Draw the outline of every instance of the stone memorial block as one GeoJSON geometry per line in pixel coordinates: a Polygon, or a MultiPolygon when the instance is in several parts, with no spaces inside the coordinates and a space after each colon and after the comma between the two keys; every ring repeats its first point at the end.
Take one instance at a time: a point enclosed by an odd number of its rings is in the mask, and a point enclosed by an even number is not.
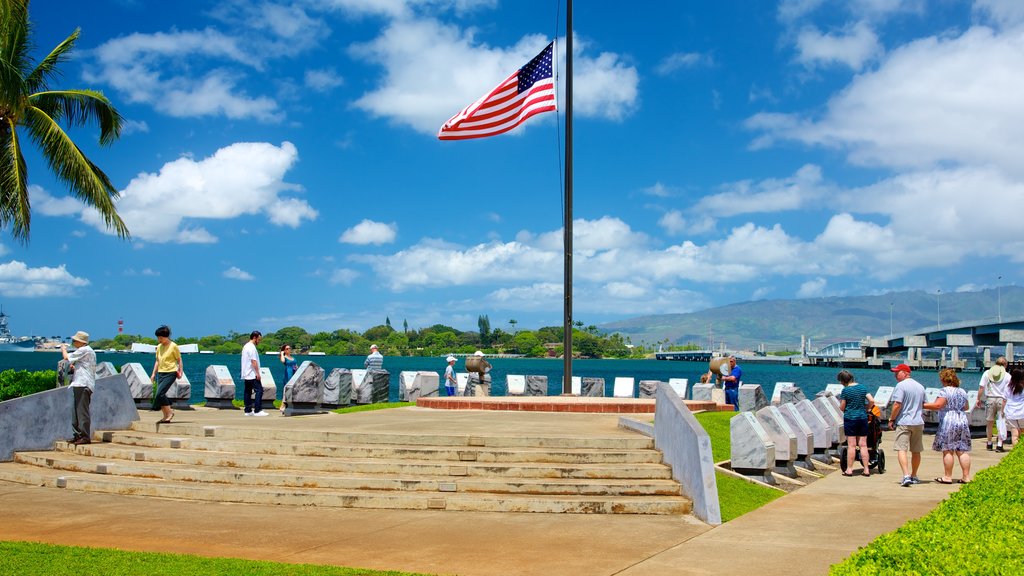
{"type": "MultiPolygon", "coordinates": [[[[939,418],[939,411],[933,410],[923,410],[922,414],[925,424],[938,424],[939,418]]],[[[935,402],[942,390],[938,388],[925,388],[925,397],[924,402],[927,403],[935,402]]]]}
{"type": "Polygon", "coordinates": [[[508,396],[521,396],[526,394],[526,376],[522,375],[506,375],[506,392],[508,396]]]}
{"type": "Polygon", "coordinates": [[[731,456],[730,466],[733,471],[748,476],[755,477],[759,480],[771,484],[776,484],[772,474],[776,461],[775,446],[767,432],[752,413],[746,412],[740,412],[730,420],[731,456]]]}
{"type": "Polygon", "coordinates": [[[467,386],[464,392],[464,396],[490,396],[491,392],[492,376],[486,372],[481,380],[479,373],[471,372],[469,375],[467,386]]]}
{"type": "Polygon", "coordinates": [[[693,385],[692,390],[692,399],[695,401],[703,401],[707,402],[712,401],[712,390],[714,389],[714,385],[710,384],[701,383],[693,385]]]}
{"type": "Polygon", "coordinates": [[[269,367],[260,367],[260,375],[263,391],[262,402],[265,407],[268,406],[273,407],[273,403],[277,398],[277,389],[276,382],[269,367]]]}
{"type": "Polygon", "coordinates": [[[837,411],[828,398],[820,397],[811,402],[814,407],[830,427],[832,435],[832,441],[835,446],[843,445],[846,440],[843,421],[843,416],[837,411]]]}
{"type": "Polygon", "coordinates": [[[780,404],[801,402],[800,401],[807,399],[802,389],[794,385],[793,386],[785,387],[780,390],[780,404]]]}
{"type": "MultiPolygon", "coordinates": [[[[571,385],[570,390],[572,395],[579,396],[581,395],[582,385],[582,376],[572,376],[571,381],[571,385]]],[[[563,387],[564,385],[564,375],[562,379],[563,387]]]]}
{"type": "Polygon", "coordinates": [[[135,363],[128,363],[122,366],[122,372],[126,376],[131,394],[138,407],[150,407],[152,404],[153,392],[153,382],[149,377],[149,373],[142,367],[141,363],[133,362],[135,363]]]}
{"type": "Polygon", "coordinates": [[[358,401],[359,389],[363,387],[367,380],[367,369],[352,369],[350,370],[352,377],[352,390],[351,403],[355,404],[358,401]]]}
{"type": "Polygon", "coordinates": [[[529,396],[546,396],[548,393],[548,380],[546,375],[527,375],[526,380],[526,394],[529,396]]]}
{"type": "Polygon", "coordinates": [[[738,392],[738,410],[742,412],[750,412],[757,411],[768,405],[768,401],[760,384],[740,384],[738,392]]]}
{"type": "Polygon", "coordinates": [[[798,457],[797,450],[797,440],[796,435],[782,414],[778,407],[766,405],[754,412],[755,417],[768,434],[775,446],[775,471],[790,477],[796,477],[797,473],[794,466],[795,461],[798,457]]]}
{"type": "Polygon", "coordinates": [[[814,451],[812,457],[823,462],[831,464],[831,458],[826,452],[833,447],[833,432],[828,424],[809,400],[805,399],[794,404],[798,412],[813,433],[814,439],[814,451]]]}
{"type": "Polygon", "coordinates": [[[975,390],[967,392],[968,404],[971,408],[969,416],[969,425],[972,427],[986,427],[986,411],[984,401],[980,407],[977,407],[979,392],[975,390]]]}
{"type": "Polygon", "coordinates": [[[468,385],[469,381],[469,373],[456,373],[457,389],[457,396],[463,396],[468,385]]]}
{"type": "Polygon", "coordinates": [[[881,418],[884,420],[888,418],[889,411],[891,407],[891,400],[894,390],[894,386],[880,386],[873,396],[875,403],[875,405],[879,407],[881,414],[881,418]]]}
{"type": "Polygon", "coordinates": [[[795,386],[795,383],[791,382],[776,382],[776,383],[773,389],[771,401],[771,405],[777,405],[781,404],[781,394],[782,390],[786,388],[795,386]]]}
{"type": "Polygon", "coordinates": [[[814,470],[814,467],[811,461],[811,457],[814,453],[814,435],[811,429],[799,412],[794,404],[785,404],[777,407],[780,413],[789,425],[795,436],[797,457],[795,463],[805,469],[814,470]]]}
{"type": "Polygon", "coordinates": [[[283,401],[285,405],[284,416],[303,414],[312,414],[320,412],[324,394],[325,384],[324,369],[318,365],[308,360],[302,362],[283,390],[283,401]]]}
{"type": "Polygon", "coordinates": [[[183,373],[181,378],[176,378],[175,382],[170,387],[167,392],[167,396],[174,408],[185,409],[190,408],[189,402],[191,397],[191,384],[186,374],[183,373]]]}
{"type": "Polygon", "coordinates": [[[656,380],[642,380],[639,382],[638,397],[642,399],[654,399],[656,394],[657,386],[663,382],[656,380]]]}
{"type": "Polygon", "coordinates": [[[670,378],[668,382],[669,386],[674,390],[681,399],[686,399],[688,386],[688,378],[670,378]]]}
{"type": "Polygon", "coordinates": [[[400,373],[400,378],[399,401],[405,401],[414,402],[421,397],[430,397],[439,395],[440,378],[438,373],[430,371],[404,371],[400,373]]]}
{"type": "MultiPolygon", "coordinates": [[[[323,394],[321,402],[321,407],[331,409],[342,406],[348,406],[351,402],[353,385],[352,374],[349,369],[341,368],[334,368],[329,374],[325,380],[323,394]]],[[[293,375],[292,380],[296,377],[293,375]]]]}
{"type": "Polygon", "coordinates": [[[716,387],[711,389],[711,399],[715,404],[722,405],[727,405],[725,397],[724,389],[716,387]]]}
{"type": "Polygon", "coordinates": [[[635,379],[632,377],[616,377],[613,384],[613,397],[622,398],[631,398],[635,397],[635,379]]]}
{"type": "Polygon", "coordinates": [[[605,383],[604,378],[588,377],[583,377],[581,383],[581,395],[585,397],[604,397],[604,387],[605,383]]]}
{"type": "Polygon", "coordinates": [[[234,381],[227,367],[223,365],[211,365],[207,367],[205,374],[205,380],[204,395],[207,407],[220,408],[234,408],[232,401],[235,397],[236,390],[234,381]]]}
{"type": "Polygon", "coordinates": [[[389,400],[390,374],[387,370],[368,370],[363,387],[357,391],[358,396],[357,403],[366,404],[386,402],[389,400]]]}
{"type": "Polygon", "coordinates": [[[95,371],[95,378],[97,379],[113,376],[118,374],[118,371],[112,362],[107,361],[97,363],[95,371]]]}
{"type": "Polygon", "coordinates": [[[843,384],[833,383],[825,386],[824,392],[832,395],[838,397],[841,393],[843,389],[843,384]]]}

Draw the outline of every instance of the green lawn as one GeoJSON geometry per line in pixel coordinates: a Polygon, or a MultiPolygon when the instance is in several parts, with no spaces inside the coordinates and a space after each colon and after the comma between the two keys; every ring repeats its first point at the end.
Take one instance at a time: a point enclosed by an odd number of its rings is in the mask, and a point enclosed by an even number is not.
{"type": "Polygon", "coordinates": [[[293,564],[235,559],[211,558],[179,554],[133,552],[99,548],[92,548],[23,542],[0,542],[0,574],[24,576],[71,576],[92,575],[115,576],[202,576],[214,574],[222,576],[415,576],[420,573],[375,570],[303,564],[293,564]]]}
{"type": "MultiPolygon", "coordinates": [[[[758,508],[775,499],[785,495],[783,492],[752,483],[717,471],[716,476],[722,520],[726,522],[758,508]]],[[[712,450],[715,463],[730,459],[730,429],[729,422],[736,412],[702,412],[694,415],[708,433],[711,439],[712,450]]]]}

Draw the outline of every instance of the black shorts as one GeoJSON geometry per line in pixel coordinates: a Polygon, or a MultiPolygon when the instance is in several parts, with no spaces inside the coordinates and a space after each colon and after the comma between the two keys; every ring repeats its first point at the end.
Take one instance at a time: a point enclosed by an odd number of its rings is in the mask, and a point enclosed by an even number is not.
{"type": "Polygon", "coordinates": [[[848,419],[844,419],[844,429],[846,437],[854,437],[858,436],[865,437],[868,435],[868,419],[858,419],[852,420],[848,419]]]}

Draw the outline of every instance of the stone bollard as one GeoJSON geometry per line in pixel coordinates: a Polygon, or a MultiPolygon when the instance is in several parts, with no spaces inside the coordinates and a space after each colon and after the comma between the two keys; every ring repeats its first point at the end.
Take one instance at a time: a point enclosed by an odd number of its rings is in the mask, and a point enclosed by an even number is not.
{"type": "Polygon", "coordinates": [[[831,465],[832,461],[831,457],[828,453],[832,446],[832,431],[829,425],[823,418],[809,400],[805,399],[798,402],[793,403],[797,411],[807,424],[814,436],[814,450],[812,456],[815,460],[831,465]]]}
{"type": "Polygon", "coordinates": [[[781,404],[781,391],[786,388],[793,387],[796,385],[792,382],[776,382],[775,386],[774,386],[770,403],[777,406],[781,404]]]}
{"type": "Polygon", "coordinates": [[[118,371],[112,362],[106,361],[108,362],[101,362],[97,363],[95,373],[95,379],[98,379],[113,376],[118,374],[118,371]]]}
{"type": "Polygon", "coordinates": [[[731,457],[730,466],[733,471],[769,484],[776,484],[772,473],[776,460],[774,444],[766,431],[754,415],[748,412],[739,413],[730,420],[731,457]]]}
{"type": "Polygon", "coordinates": [[[359,396],[359,389],[363,387],[366,384],[368,371],[365,369],[351,369],[352,384],[350,402],[352,404],[357,404],[359,396]]]}
{"type": "Polygon", "coordinates": [[[769,404],[760,384],[741,384],[738,391],[738,411],[745,412],[755,412],[765,407],[769,404]]]}
{"type": "Polygon", "coordinates": [[[269,367],[260,367],[260,382],[263,389],[262,406],[265,410],[267,407],[274,408],[273,402],[277,399],[277,389],[276,382],[269,367]]]}
{"type": "Polygon", "coordinates": [[[400,374],[399,401],[415,402],[419,397],[435,397],[439,395],[439,390],[440,378],[438,373],[430,371],[402,371],[400,374]]]}
{"type": "Polygon", "coordinates": [[[130,392],[138,408],[151,409],[154,390],[153,389],[153,383],[148,374],[139,362],[129,363],[122,366],[122,372],[126,377],[129,387],[130,392]]]}
{"type": "Polygon", "coordinates": [[[838,457],[840,448],[846,441],[843,418],[842,414],[834,407],[830,399],[825,397],[818,397],[811,403],[827,423],[829,423],[832,433],[833,455],[838,457]]]}
{"type": "Polygon", "coordinates": [[[605,383],[604,378],[590,377],[583,377],[581,383],[581,396],[586,397],[604,397],[605,393],[604,392],[605,383]]]}
{"type": "Polygon", "coordinates": [[[548,380],[546,375],[527,375],[526,380],[526,396],[547,396],[548,392],[548,380]]]}
{"type": "Polygon", "coordinates": [[[780,390],[780,404],[791,403],[796,403],[807,399],[802,389],[794,385],[792,386],[785,387],[780,390]]]}
{"type": "Polygon", "coordinates": [[[622,398],[635,398],[635,389],[634,391],[635,379],[632,377],[615,377],[613,384],[613,397],[622,398]]]}
{"type": "Polygon", "coordinates": [[[653,399],[655,398],[658,385],[664,383],[657,380],[642,380],[639,382],[638,395],[639,399],[653,399]]]}
{"type": "Polygon", "coordinates": [[[814,433],[799,412],[794,404],[785,404],[777,407],[780,413],[789,425],[795,436],[797,448],[797,457],[795,461],[795,465],[800,466],[808,470],[815,470],[811,459],[814,453],[815,441],[814,433]]]}
{"type": "Polygon", "coordinates": [[[833,396],[838,397],[841,393],[843,389],[842,385],[837,383],[833,383],[825,386],[824,392],[833,396]]]}
{"type": "Polygon", "coordinates": [[[172,407],[176,409],[192,409],[189,403],[191,396],[191,384],[186,374],[183,373],[181,378],[177,378],[172,386],[168,390],[166,395],[171,402],[172,407]]]}
{"type": "Polygon", "coordinates": [[[307,414],[321,413],[325,386],[324,371],[320,366],[310,361],[303,361],[296,372],[285,386],[283,393],[283,400],[285,407],[284,416],[307,414]]]}
{"type": "Polygon", "coordinates": [[[332,409],[343,406],[347,406],[351,403],[353,382],[351,370],[343,368],[335,368],[330,373],[325,380],[323,395],[321,403],[321,408],[332,409]]]}
{"type": "Polygon", "coordinates": [[[380,370],[368,370],[361,386],[356,388],[357,397],[355,401],[359,404],[369,404],[387,402],[389,398],[390,375],[388,371],[382,369],[380,370]]]}
{"type": "Polygon", "coordinates": [[[232,401],[235,397],[236,389],[233,379],[227,367],[223,365],[211,365],[206,368],[205,377],[204,395],[206,402],[206,406],[211,408],[232,409],[234,408],[232,401]]]}
{"type": "Polygon", "coordinates": [[[692,399],[695,401],[701,401],[708,402],[712,401],[712,390],[714,389],[714,385],[701,383],[693,385],[692,390],[692,399]]]}
{"type": "Polygon", "coordinates": [[[797,451],[797,437],[777,406],[765,406],[753,413],[768,434],[775,446],[775,466],[774,471],[790,477],[796,477],[797,473],[794,464],[798,456],[797,451]]]}
{"type": "Polygon", "coordinates": [[[523,375],[510,375],[512,374],[506,376],[506,394],[509,396],[523,396],[526,392],[526,377],[523,375]]]}

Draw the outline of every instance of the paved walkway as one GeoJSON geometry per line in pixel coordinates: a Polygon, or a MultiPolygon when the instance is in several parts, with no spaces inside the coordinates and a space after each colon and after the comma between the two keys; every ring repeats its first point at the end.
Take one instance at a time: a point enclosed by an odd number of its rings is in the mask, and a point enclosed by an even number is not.
{"type": "MultiPolygon", "coordinates": [[[[928,512],[959,485],[947,486],[928,481],[908,489],[898,486],[900,476],[889,433],[884,443],[891,471],[881,476],[847,478],[835,473],[731,522],[712,528],[689,517],[596,515],[568,515],[333,509],[206,503],[88,493],[0,483],[0,539],[32,541],[141,550],[474,576],[552,574],[623,575],[730,574],[748,572],[795,575],[820,574],[878,536],[928,512]]],[[[206,410],[178,413],[174,421],[273,427],[438,433],[486,434],[528,430],[534,433],[615,435],[632,433],[617,428],[618,416],[597,414],[506,413],[491,411],[436,411],[418,407],[353,414],[284,418],[276,414],[264,419],[243,418],[238,412],[206,410]]],[[[936,453],[926,452],[920,475],[925,480],[941,474],[941,461],[936,453]]],[[[976,470],[996,463],[1002,453],[974,452],[976,470]]],[[[155,422],[157,414],[146,412],[142,419],[155,422]]]]}

